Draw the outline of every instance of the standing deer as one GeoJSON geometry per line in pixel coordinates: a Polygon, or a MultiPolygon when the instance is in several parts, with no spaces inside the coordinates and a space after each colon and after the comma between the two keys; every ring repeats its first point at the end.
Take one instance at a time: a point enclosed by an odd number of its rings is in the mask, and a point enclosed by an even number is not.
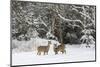
{"type": "Polygon", "coordinates": [[[51,41],[48,41],[48,45],[46,46],[41,46],[37,47],[37,52],[38,50],[37,55],[41,55],[42,51],[43,52],[45,56],[46,53],[48,56],[48,52],[50,47],[51,41]]]}
{"type": "Polygon", "coordinates": [[[54,50],[55,54],[58,54],[59,51],[63,53],[61,54],[66,53],[65,46],[62,42],[61,45],[57,46],[57,44],[54,44],[54,50]]]}

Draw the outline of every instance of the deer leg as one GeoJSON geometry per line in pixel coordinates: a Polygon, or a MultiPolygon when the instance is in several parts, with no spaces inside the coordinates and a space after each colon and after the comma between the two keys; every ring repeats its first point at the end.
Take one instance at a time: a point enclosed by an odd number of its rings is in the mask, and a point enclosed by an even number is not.
{"type": "Polygon", "coordinates": [[[37,54],[38,56],[38,51],[37,54]]]}
{"type": "Polygon", "coordinates": [[[55,47],[55,55],[58,54],[58,51],[55,47]]]}
{"type": "Polygon", "coordinates": [[[37,55],[39,55],[39,52],[37,52],[37,55]]]}
{"type": "Polygon", "coordinates": [[[55,52],[55,56],[57,53],[58,52],[55,52]]]}
{"type": "Polygon", "coordinates": [[[44,54],[45,56],[45,51],[44,54]]]}
{"type": "Polygon", "coordinates": [[[58,51],[56,51],[56,54],[58,54],[58,51]]]}
{"type": "Polygon", "coordinates": [[[39,55],[41,55],[41,52],[39,52],[39,55]]]}
{"type": "Polygon", "coordinates": [[[58,52],[54,53],[57,54],[58,54],[58,52]]]}
{"type": "Polygon", "coordinates": [[[66,50],[64,50],[64,51],[66,55],[66,50]]]}
{"type": "Polygon", "coordinates": [[[48,51],[47,54],[48,56],[48,51]]]}

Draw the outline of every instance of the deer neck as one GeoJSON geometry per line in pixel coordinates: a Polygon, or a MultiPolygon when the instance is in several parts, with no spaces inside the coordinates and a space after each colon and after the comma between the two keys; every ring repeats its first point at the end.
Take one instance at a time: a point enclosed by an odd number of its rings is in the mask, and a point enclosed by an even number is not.
{"type": "Polygon", "coordinates": [[[61,46],[64,46],[63,42],[62,44],[61,42],[61,46]]]}

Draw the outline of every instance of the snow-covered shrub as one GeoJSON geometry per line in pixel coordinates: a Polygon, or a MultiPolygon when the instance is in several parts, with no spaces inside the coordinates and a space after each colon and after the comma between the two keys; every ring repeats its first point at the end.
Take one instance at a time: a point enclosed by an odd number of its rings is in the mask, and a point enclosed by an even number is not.
{"type": "Polygon", "coordinates": [[[88,42],[90,44],[95,44],[95,38],[94,40],[93,36],[89,35],[90,36],[86,35],[83,35],[80,40],[81,40],[83,44],[84,42],[87,43],[88,42]]]}
{"type": "Polygon", "coordinates": [[[14,40],[12,40],[12,47],[13,51],[15,49],[18,51],[27,51],[32,50],[32,49],[34,46],[33,41],[34,43],[34,39],[32,39],[28,41],[19,41],[16,39],[14,40]]]}

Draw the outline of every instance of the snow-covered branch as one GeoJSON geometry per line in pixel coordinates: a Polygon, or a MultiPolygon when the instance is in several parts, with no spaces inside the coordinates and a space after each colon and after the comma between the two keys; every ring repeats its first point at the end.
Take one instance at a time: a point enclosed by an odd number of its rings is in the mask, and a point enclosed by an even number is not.
{"type": "Polygon", "coordinates": [[[40,15],[38,19],[40,19],[42,24],[46,27],[47,27],[46,23],[41,19],[41,17],[40,15]]]}
{"type": "MultiPolygon", "coordinates": [[[[94,20],[88,15],[82,12],[80,12],[76,9],[78,8],[79,8],[79,7],[73,6],[74,8],[71,9],[73,10],[86,17],[91,20],[94,25],[95,25],[95,20],[94,20]]],[[[84,9],[82,8],[80,7],[81,9],[84,9]]]]}
{"type": "Polygon", "coordinates": [[[93,29],[85,29],[81,31],[83,32],[82,33],[86,34],[90,34],[96,31],[93,29]]]}
{"type": "Polygon", "coordinates": [[[43,24],[46,28],[47,26],[47,25],[41,18],[41,16],[40,16],[36,19],[34,19],[34,23],[37,24],[43,24]]]}
{"type": "MultiPolygon", "coordinates": [[[[68,19],[64,17],[59,14],[57,15],[62,19],[66,21],[73,22],[75,24],[76,22],[80,22],[83,26],[83,24],[81,20],[74,20],[68,19]]],[[[69,24],[70,24],[70,23],[69,22],[69,24]]]]}
{"type": "Polygon", "coordinates": [[[62,17],[59,13],[58,16],[62,19],[66,21],[73,21],[82,22],[79,20],[74,20],[68,19],[64,17],[62,17]]]}
{"type": "Polygon", "coordinates": [[[36,30],[41,30],[46,31],[44,28],[39,28],[36,30]]]}

